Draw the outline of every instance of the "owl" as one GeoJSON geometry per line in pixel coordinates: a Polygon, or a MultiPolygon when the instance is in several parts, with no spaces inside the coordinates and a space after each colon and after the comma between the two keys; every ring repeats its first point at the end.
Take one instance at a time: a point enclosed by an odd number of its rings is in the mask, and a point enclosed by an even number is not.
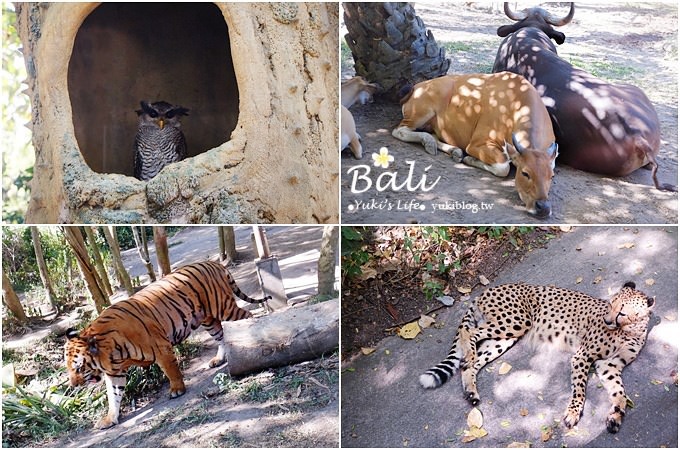
{"type": "Polygon", "coordinates": [[[135,140],[134,175],[139,180],[146,181],[154,177],[168,164],[183,160],[186,156],[187,149],[184,135],[181,130],[180,117],[188,114],[189,110],[181,106],[172,105],[164,101],[153,102],[140,101],[141,109],[137,110],[138,118],[138,129],[135,140]]]}

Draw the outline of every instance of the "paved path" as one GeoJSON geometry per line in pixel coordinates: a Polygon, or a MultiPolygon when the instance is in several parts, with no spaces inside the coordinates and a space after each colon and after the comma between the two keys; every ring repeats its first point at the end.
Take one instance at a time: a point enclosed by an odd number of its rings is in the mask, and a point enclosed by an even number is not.
{"type": "Polygon", "coordinates": [[[582,291],[601,298],[608,298],[610,288],[613,292],[630,279],[657,302],[647,343],[636,361],[623,372],[624,386],[635,407],[628,410],[620,432],[614,436],[605,430],[605,419],[609,406],[606,392],[590,377],[584,413],[576,431],[567,435],[564,426],[555,421],[561,418],[570,398],[569,355],[562,352],[543,358],[521,341],[506,354],[479,373],[478,386],[482,399],[479,407],[484,417],[484,427],[490,434],[467,444],[461,444],[461,433],[466,428],[466,417],[471,408],[463,398],[459,375],[439,389],[426,391],[418,385],[418,376],[445,356],[466,306],[457,303],[436,318],[446,326],[440,329],[428,329],[415,340],[407,341],[397,337],[385,338],[372,355],[359,357],[342,368],[342,422],[341,438],[343,447],[504,447],[513,442],[529,442],[534,447],[586,446],[595,447],[678,447],[678,390],[671,380],[671,373],[678,366],[678,320],[677,228],[637,227],[580,227],[554,240],[544,249],[534,250],[521,262],[499,275],[493,284],[522,281],[538,284],[550,284],[582,291]],[[546,442],[541,442],[541,427],[552,424],[553,436],[546,442]],[[513,366],[507,375],[498,375],[498,369],[503,360],[513,366]],[[526,408],[528,415],[520,416],[520,408],[526,408]],[[645,280],[655,280],[650,287],[645,280]]]}

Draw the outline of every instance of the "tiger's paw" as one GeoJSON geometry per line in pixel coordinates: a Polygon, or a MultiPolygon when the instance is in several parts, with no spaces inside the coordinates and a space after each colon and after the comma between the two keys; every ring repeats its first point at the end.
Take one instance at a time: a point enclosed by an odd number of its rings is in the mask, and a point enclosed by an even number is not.
{"type": "Polygon", "coordinates": [[[113,427],[113,426],[118,424],[118,420],[116,417],[115,419],[107,415],[98,421],[95,426],[96,429],[107,429],[113,427]]]}
{"type": "Polygon", "coordinates": [[[170,398],[176,398],[181,396],[185,394],[186,390],[183,385],[181,388],[171,388],[170,391],[170,398]]]}

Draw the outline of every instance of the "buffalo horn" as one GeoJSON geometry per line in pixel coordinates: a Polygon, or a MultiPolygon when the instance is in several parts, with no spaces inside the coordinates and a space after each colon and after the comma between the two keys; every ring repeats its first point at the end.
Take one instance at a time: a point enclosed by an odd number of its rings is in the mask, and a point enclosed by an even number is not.
{"type": "Polygon", "coordinates": [[[524,11],[520,12],[515,12],[510,9],[509,2],[504,2],[504,9],[505,13],[509,18],[513,20],[518,21],[524,20],[527,16],[527,15],[524,11]]]}
{"type": "Polygon", "coordinates": [[[550,24],[554,26],[562,26],[568,24],[572,19],[574,15],[575,9],[574,2],[570,2],[570,11],[565,17],[561,18],[555,16],[551,14],[544,10],[541,10],[541,15],[542,13],[544,19],[550,24]]]}

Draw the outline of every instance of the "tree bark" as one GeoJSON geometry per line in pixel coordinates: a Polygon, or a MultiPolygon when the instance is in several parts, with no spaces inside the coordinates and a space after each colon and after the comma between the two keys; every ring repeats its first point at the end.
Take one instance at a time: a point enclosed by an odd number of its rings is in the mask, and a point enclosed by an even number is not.
{"type": "Polygon", "coordinates": [[[220,261],[228,264],[234,262],[237,256],[235,237],[233,226],[218,226],[218,236],[220,251],[220,261]]]}
{"type": "Polygon", "coordinates": [[[144,264],[150,277],[150,281],[152,282],[156,281],[156,276],[154,272],[153,266],[150,259],[146,238],[145,229],[143,226],[139,227],[142,232],[138,231],[136,227],[132,226],[132,230],[133,234],[137,247],[140,258],[144,264]]]}
{"type": "Polygon", "coordinates": [[[120,250],[115,230],[112,225],[102,226],[102,230],[111,250],[113,262],[120,285],[124,287],[128,295],[132,295],[134,291],[130,277],[122,261],[120,250]]]}
{"type": "Polygon", "coordinates": [[[153,235],[159,272],[161,277],[168,275],[171,271],[171,267],[168,249],[167,238],[167,233],[164,226],[153,226],[153,235]]]}
{"type": "Polygon", "coordinates": [[[230,353],[228,371],[233,376],[245,374],[268,368],[282,366],[316,358],[334,351],[338,348],[339,316],[339,300],[331,300],[311,305],[281,310],[267,316],[263,316],[256,319],[222,323],[225,329],[224,338],[230,353]]]}
{"type": "Polygon", "coordinates": [[[95,234],[90,226],[83,226],[83,229],[87,237],[94,259],[95,266],[98,271],[99,279],[102,283],[101,287],[103,292],[108,296],[114,295],[108,276],[108,272],[104,264],[102,256],[97,245],[95,234]]]}
{"type": "Polygon", "coordinates": [[[195,40],[181,37],[188,25],[168,7],[168,20],[158,22],[175,29],[183,51],[161,52],[160,34],[151,26],[143,28],[137,42],[125,32],[128,21],[116,22],[115,15],[104,15],[97,27],[87,27],[93,15],[117,5],[89,2],[76,3],[16,2],[17,24],[28,74],[26,84],[32,107],[32,136],[36,159],[26,223],[96,223],[100,224],[185,223],[237,224],[242,223],[338,223],[339,166],[336,149],[338,124],[338,4],[334,2],[216,2],[213,7],[223,28],[209,39],[229,43],[231,58],[224,52],[212,59],[224,58],[233,69],[233,81],[216,77],[213,67],[201,68],[202,47],[192,54],[189,47],[195,40]],[[191,156],[168,167],[147,183],[132,178],[133,141],[138,100],[163,93],[196,112],[183,123],[187,141],[219,133],[219,144],[189,145],[191,156]],[[149,73],[146,66],[149,61],[176,74],[192,68],[192,83],[183,83],[159,70],[149,73]],[[234,115],[235,127],[223,130],[213,126],[212,118],[234,115]],[[111,49],[125,57],[126,65],[111,63],[111,49]],[[226,85],[232,95],[215,97],[214,92],[226,85]],[[277,148],[280,158],[272,165],[271,148],[277,148]],[[100,145],[86,145],[89,139],[99,140],[100,145]],[[129,163],[129,170],[111,167],[129,163]],[[115,110],[115,121],[107,118],[115,110]],[[95,70],[108,64],[109,70],[95,70]],[[80,37],[86,45],[76,45],[80,37]],[[86,108],[94,101],[97,108],[86,108]]]}
{"type": "Polygon", "coordinates": [[[59,312],[57,300],[54,292],[42,249],[40,238],[40,234],[36,226],[30,226],[30,230],[37,262],[42,283],[46,290],[49,301],[54,311],[59,312]]]}
{"type": "Polygon", "coordinates": [[[13,288],[9,279],[4,271],[2,271],[2,281],[3,301],[8,308],[17,319],[21,325],[25,325],[28,323],[28,319],[25,313],[20,301],[13,288]]]}
{"type": "Polygon", "coordinates": [[[102,283],[89,257],[82,234],[80,227],[72,226],[62,226],[67,241],[74,251],[79,268],[94,301],[97,312],[101,313],[106,307],[110,306],[110,302],[108,298],[101,288],[102,283]]]}
{"type": "Polygon", "coordinates": [[[320,254],[318,264],[318,295],[330,295],[334,293],[335,269],[337,256],[339,229],[337,226],[325,226],[322,238],[320,254]]]}
{"type": "Polygon", "coordinates": [[[344,21],[348,31],[345,38],[354,59],[356,73],[371,82],[376,82],[381,86],[383,94],[393,99],[398,99],[400,89],[407,84],[413,84],[447,74],[451,61],[446,58],[444,49],[439,47],[432,34],[417,15],[411,3],[401,2],[378,2],[350,3],[344,2],[343,6],[344,10],[344,21]]]}

